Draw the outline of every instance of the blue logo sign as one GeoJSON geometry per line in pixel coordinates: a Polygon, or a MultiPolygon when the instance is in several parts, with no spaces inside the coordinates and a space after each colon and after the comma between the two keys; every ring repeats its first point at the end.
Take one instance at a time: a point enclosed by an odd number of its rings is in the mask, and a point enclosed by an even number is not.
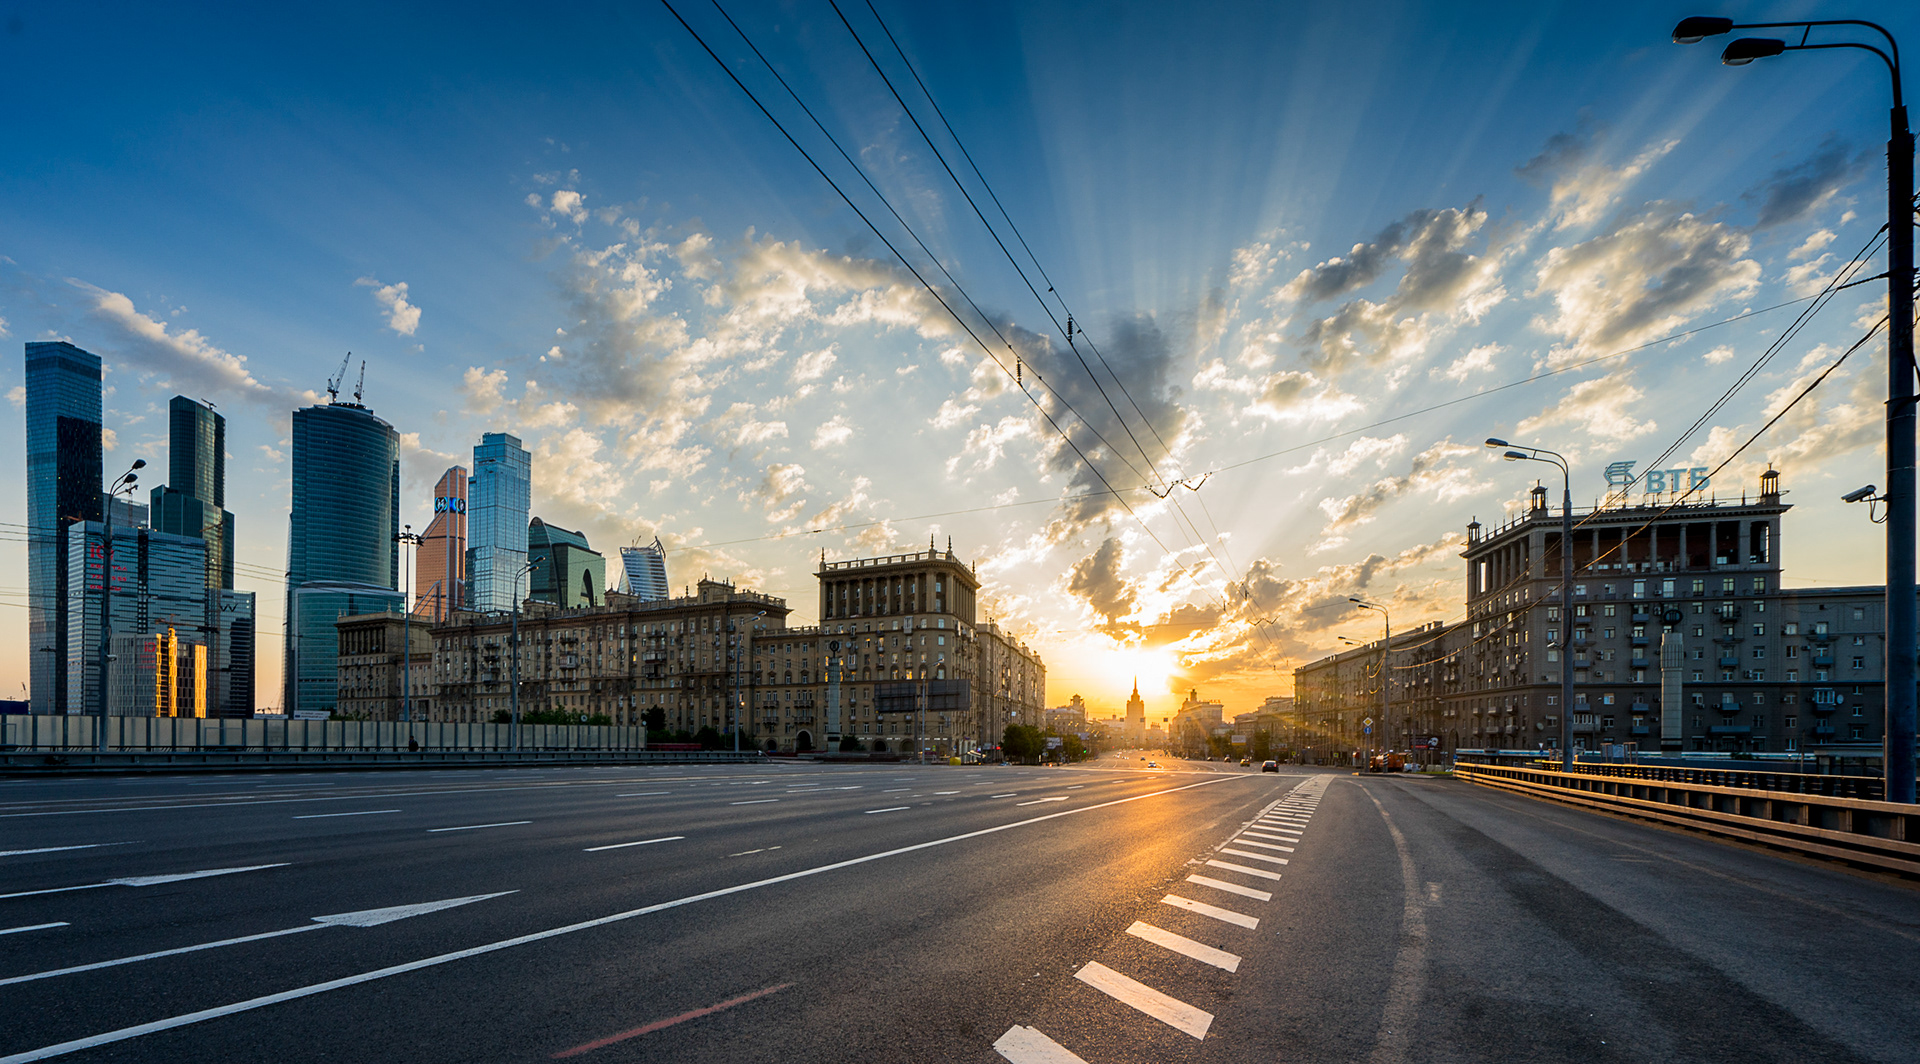
{"type": "Polygon", "coordinates": [[[434,513],[454,513],[463,514],[467,512],[467,503],[465,499],[452,497],[436,497],[434,504],[434,513]]]}
{"type": "MultiPolygon", "coordinates": [[[[1706,488],[1710,482],[1709,467],[1686,467],[1647,471],[1638,478],[1644,494],[1658,494],[1688,492],[1706,488]]],[[[1605,468],[1605,479],[1610,488],[1623,492],[1632,486],[1636,479],[1630,470],[1638,463],[1631,461],[1615,461],[1605,468]]]]}

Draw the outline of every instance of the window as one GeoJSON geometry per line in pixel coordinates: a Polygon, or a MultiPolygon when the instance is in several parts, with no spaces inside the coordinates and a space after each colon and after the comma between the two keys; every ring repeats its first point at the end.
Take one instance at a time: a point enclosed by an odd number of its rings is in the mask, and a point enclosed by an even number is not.
{"type": "Polygon", "coordinates": [[[1636,637],[1644,637],[1646,634],[1646,626],[1643,624],[1635,624],[1632,629],[1632,635],[1636,637]]]}
{"type": "Polygon", "coordinates": [[[1550,628],[1545,631],[1545,637],[1547,642],[1554,643],[1558,641],[1558,629],[1550,628]]]}
{"type": "MultiPolygon", "coordinates": [[[[1700,614],[1704,613],[1704,602],[1694,602],[1692,612],[1695,614],[1700,614]]],[[[1697,585],[1701,581],[1696,581],[1697,585]]]]}
{"type": "Polygon", "coordinates": [[[1851,715],[1855,717],[1860,717],[1864,715],[1864,707],[1857,704],[1851,707],[1851,715]]]}
{"type": "Polygon", "coordinates": [[[1789,622],[1782,625],[1782,634],[1789,636],[1798,635],[1798,624],[1794,622],[1789,622]]]}
{"type": "Polygon", "coordinates": [[[1851,667],[1854,670],[1861,670],[1865,668],[1865,660],[1863,656],[1852,656],[1851,667]]]}
{"type": "Polygon", "coordinates": [[[1608,626],[1603,629],[1603,638],[1611,639],[1615,638],[1616,630],[1614,627],[1608,626]]]}
{"type": "Polygon", "coordinates": [[[1615,616],[1617,607],[1613,604],[1609,603],[1602,606],[1602,615],[1609,617],[1615,616]]]}
{"type": "Polygon", "coordinates": [[[1610,597],[1614,596],[1614,585],[1610,584],[1605,584],[1603,587],[1603,592],[1605,596],[1610,597]]]}
{"type": "Polygon", "coordinates": [[[1849,727],[1849,738],[1853,740],[1860,740],[1864,738],[1864,726],[1860,724],[1851,724],[1849,727]]]}
{"type": "Polygon", "coordinates": [[[1726,594],[1734,594],[1736,581],[1734,577],[1724,577],[1722,580],[1722,592],[1726,594]]]}
{"type": "Polygon", "coordinates": [[[1757,594],[1766,592],[1766,578],[1763,576],[1756,576],[1752,578],[1752,592],[1757,594]]]}
{"type": "Polygon", "coordinates": [[[1608,730],[1614,729],[1615,724],[1615,718],[1611,715],[1603,715],[1601,719],[1601,728],[1608,730]]]}
{"type": "Polygon", "coordinates": [[[1798,658],[1800,648],[1796,645],[1789,645],[1785,647],[1785,656],[1790,659],[1798,658]]]}
{"type": "Polygon", "coordinates": [[[1615,700],[1615,695],[1611,693],[1602,694],[1601,703],[1607,705],[1613,705],[1615,700]]]}
{"type": "Polygon", "coordinates": [[[1696,670],[1691,672],[1690,678],[1690,682],[1697,683],[1702,682],[1703,675],[1701,671],[1696,670]]]}
{"type": "Polygon", "coordinates": [[[1798,682],[1798,670],[1794,669],[1788,669],[1786,672],[1786,682],[1798,682]]]}
{"type": "Polygon", "coordinates": [[[1586,585],[1582,584],[1576,584],[1574,587],[1574,595],[1584,597],[1587,593],[1586,585]]]}
{"type": "Polygon", "coordinates": [[[1632,585],[1632,597],[1636,599],[1644,598],[1646,594],[1646,580],[1635,580],[1632,585]]]}
{"type": "Polygon", "coordinates": [[[1692,628],[1692,634],[1696,637],[1704,637],[1704,626],[1700,625],[1694,625],[1692,628]]]}
{"type": "Polygon", "coordinates": [[[1758,637],[1762,637],[1766,635],[1766,626],[1761,623],[1756,623],[1752,625],[1752,635],[1758,637]]]}
{"type": "Polygon", "coordinates": [[[1797,727],[1797,716],[1792,715],[1788,715],[1783,718],[1783,726],[1790,729],[1797,727]]]}
{"type": "Polygon", "coordinates": [[[1550,648],[1546,652],[1546,660],[1549,662],[1555,662],[1559,661],[1559,650],[1550,648]]]}
{"type": "Polygon", "coordinates": [[[1829,670],[1825,669],[1814,669],[1814,678],[1815,682],[1826,682],[1830,679],[1829,670]]]}
{"type": "Polygon", "coordinates": [[[1646,669],[1633,669],[1633,682],[1638,683],[1646,683],[1646,669]]]}
{"type": "Polygon", "coordinates": [[[1588,616],[1588,607],[1583,604],[1574,606],[1574,615],[1577,617],[1583,617],[1588,616]]]}
{"type": "Polygon", "coordinates": [[[1811,634],[1818,636],[1827,635],[1829,630],[1829,622],[1822,621],[1812,623],[1811,634]]]}
{"type": "Polygon", "coordinates": [[[1852,619],[1857,621],[1864,620],[1865,616],[1865,610],[1861,607],[1854,607],[1852,610],[1852,619]]]}
{"type": "Polygon", "coordinates": [[[1560,618],[1560,609],[1556,606],[1549,606],[1546,611],[1546,620],[1550,622],[1557,622],[1560,618]]]}
{"type": "Polygon", "coordinates": [[[1757,645],[1752,648],[1751,656],[1756,659],[1764,659],[1767,655],[1767,647],[1763,645],[1757,645]]]}
{"type": "Polygon", "coordinates": [[[1797,704],[1797,693],[1789,691],[1782,694],[1781,699],[1783,705],[1792,705],[1797,704]]]}
{"type": "Polygon", "coordinates": [[[1851,637],[1851,645],[1856,646],[1865,646],[1865,636],[1856,634],[1851,637]]]}

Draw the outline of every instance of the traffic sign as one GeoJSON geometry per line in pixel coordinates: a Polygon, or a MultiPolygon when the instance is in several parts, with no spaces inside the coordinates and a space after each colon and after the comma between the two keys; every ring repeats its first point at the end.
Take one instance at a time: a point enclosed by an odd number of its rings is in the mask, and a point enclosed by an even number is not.
{"type": "Polygon", "coordinates": [[[1361,723],[1370,729],[1374,722],[1372,717],[1364,717],[1361,723]]]}

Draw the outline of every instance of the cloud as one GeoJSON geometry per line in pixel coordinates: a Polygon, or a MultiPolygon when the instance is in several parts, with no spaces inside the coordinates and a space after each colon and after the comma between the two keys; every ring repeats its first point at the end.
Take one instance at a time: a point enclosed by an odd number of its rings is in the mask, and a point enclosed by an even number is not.
{"type": "Polygon", "coordinates": [[[795,363],[791,376],[793,381],[800,382],[819,380],[834,365],[837,359],[833,346],[828,347],[802,355],[795,363]]]}
{"type": "Polygon", "coordinates": [[[1614,441],[1629,439],[1655,431],[1658,425],[1650,418],[1643,420],[1635,416],[1635,412],[1646,408],[1646,396],[1642,390],[1631,383],[1632,373],[1628,370],[1575,384],[1560,400],[1538,415],[1520,421],[1514,430],[1517,436],[1528,437],[1538,434],[1539,430],[1552,425],[1566,425],[1580,427],[1596,439],[1614,441]]]}
{"type": "Polygon", "coordinates": [[[584,196],[576,190],[564,189],[555,191],[552,195],[548,210],[550,214],[562,216],[577,225],[584,223],[588,217],[584,204],[584,196]]]}
{"type": "Polygon", "coordinates": [[[1345,450],[1335,453],[1322,448],[1317,450],[1311,458],[1301,465],[1287,470],[1288,474],[1315,471],[1323,471],[1330,476],[1346,476],[1368,461],[1384,467],[1386,459],[1405,451],[1409,439],[1401,433],[1387,438],[1361,436],[1350,443],[1345,450]]]}
{"type": "Polygon", "coordinates": [[[246,367],[247,358],[221,349],[195,328],[172,332],[167,324],[141,313],[129,297],[72,278],[67,282],[89,296],[88,312],[96,321],[113,329],[116,341],[110,352],[136,373],[153,378],[157,385],[190,395],[217,396],[228,401],[247,400],[280,412],[300,403],[316,401],[314,393],[275,388],[259,382],[246,367]]]}
{"type": "Polygon", "coordinates": [[[421,308],[408,301],[408,285],[404,282],[385,284],[371,277],[362,277],[354,282],[356,286],[372,287],[375,301],[387,310],[388,326],[399,335],[414,336],[420,322],[421,308]]]}
{"type": "Polygon", "coordinates": [[[1276,421],[1329,421],[1363,408],[1358,398],[1340,391],[1311,372],[1296,370],[1286,370],[1271,374],[1257,384],[1257,393],[1243,412],[1276,421]]]}
{"type": "Polygon", "coordinates": [[[24,385],[15,385],[7,391],[7,400],[17,409],[24,409],[26,397],[26,391],[24,385]]]}
{"type": "Polygon", "coordinates": [[[845,443],[854,432],[845,415],[837,415],[816,428],[812,438],[812,445],[815,450],[819,450],[845,443]]]}
{"type": "Polygon", "coordinates": [[[1444,369],[1434,371],[1437,375],[1456,381],[1463,382],[1476,373],[1493,369],[1493,357],[1505,350],[1502,345],[1490,343],[1476,346],[1444,369]]]}
{"type": "Polygon", "coordinates": [[[480,367],[469,366],[464,373],[462,385],[469,412],[484,416],[492,414],[500,408],[505,400],[503,390],[508,380],[508,373],[502,369],[485,370],[480,367]]]}
{"type": "Polygon", "coordinates": [[[1743,194],[1744,199],[1761,201],[1754,228],[1764,229],[1797,220],[1825,206],[1863,171],[1867,152],[1854,153],[1845,142],[1830,136],[1811,157],[1794,166],[1775,170],[1764,182],[1743,194]]]}
{"type": "Polygon", "coordinates": [[[1360,492],[1340,498],[1323,498],[1318,505],[1329,519],[1323,535],[1336,536],[1372,521],[1380,509],[1392,501],[1413,494],[1431,494],[1437,501],[1447,501],[1485,488],[1469,470],[1452,464],[1453,460],[1480,453],[1480,449],[1442,440],[1414,457],[1407,474],[1379,480],[1360,492]]]}
{"type": "Polygon", "coordinates": [[[1668,140],[1648,147],[1624,165],[1613,167],[1600,158],[1606,138],[1605,128],[1583,122],[1579,131],[1554,135],[1540,154],[1515,171],[1526,181],[1550,185],[1549,202],[1555,230],[1583,228],[1598,222],[1633,182],[1678,145],[1679,140],[1668,140]]]}
{"type": "Polygon", "coordinates": [[[1101,620],[1103,627],[1112,628],[1120,618],[1132,612],[1137,600],[1137,592],[1122,572],[1125,560],[1124,547],[1117,538],[1108,535],[1095,551],[1075,563],[1068,573],[1067,591],[1081,599],[1101,620]]]}
{"type": "Polygon", "coordinates": [[[805,470],[802,466],[790,463],[775,463],[769,467],[762,481],[743,498],[760,504],[765,511],[766,520],[773,523],[788,521],[798,514],[807,502],[802,494],[810,490],[804,479],[805,470]]]}

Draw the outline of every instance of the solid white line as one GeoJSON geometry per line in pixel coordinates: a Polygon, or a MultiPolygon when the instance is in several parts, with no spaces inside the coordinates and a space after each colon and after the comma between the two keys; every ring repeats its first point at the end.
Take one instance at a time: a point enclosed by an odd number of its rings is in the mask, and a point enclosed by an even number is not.
{"type": "Polygon", "coordinates": [[[1229,848],[1224,848],[1218,852],[1279,865],[1286,865],[1290,863],[1289,859],[1229,848]]]}
{"type": "Polygon", "coordinates": [[[10,985],[129,964],[153,959],[274,938],[326,928],[329,924],[313,923],[273,931],[145,954],[13,977],[0,980],[0,986],[10,985]]]}
{"type": "Polygon", "coordinates": [[[377,810],[331,813],[327,814],[313,814],[294,816],[293,819],[307,819],[341,817],[397,813],[402,811],[397,809],[390,809],[386,810],[377,810]]]}
{"type": "Polygon", "coordinates": [[[503,822],[497,823],[428,829],[429,833],[456,831],[475,830],[507,826],[516,826],[530,824],[532,821],[518,821],[516,822],[503,822]]]}
{"type": "Polygon", "coordinates": [[[730,802],[729,804],[735,806],[754,804],[763,804],[781,801],[778,799],[761,799],[759,800],[753,800],[730,802]]]}
{"type": "Polygon", "coordinates": [[[39,848],[5,851],[0,851],[0,857],[4,857],[96,848],[103,846],[122,845],[126,843],[114,843],[110,844],[91,844],[45,847],[39,848]]]}
{"type": "Polygon", "coordinates": [[[1295,851],[1293,847],[1275,845],[1267,843],[1253,842],[1242,837],[1232,840],[1233,845],[1254,847],[1259,849],[1290,853],[1295,851]]]}
{"type": "Polygon", "coordinates": [[[74,891],[110,886],[150,886],[250,871],[288,866],[288,861],[271,864],[148,876],[123,877],[96,883],[12,893],[0,895],[0,899],[4,899],[74,891]]]}
{"type": "Polygon", "coordinates": [[[615,797],[661,796],[670,794],[673,792],[636,792],[632,793],[616,794],[615,797]]]}
{"type": "MultiPolygon", "coordinates": [[[[1011,822],[758,880],[439,955],[77,1039],[0,1058],[0,1064],[24,1064],[312,996],[647,915],[674,908],[838,870],[909,853],[1227,781],[1254,777],[1222,774],[1203,781],[1011,822]]],[[[1250,928],[1258,924],[1254,918],[1233,914],[1222,918],[1250,928]]],[[[1196,912],[1214,907],[1180,899],[1196,912]]]]}
{"type": "Polygon", "coordinates": [[[1074,974],[1076,978],[1119,1001],[1198,1039],[1203,1039],[1213,1018],[1211,1014],[1180,1001],[1096,962],[1090,962],[1074,974]]]}
{"type": "Polygon", "coordinates": [[[1187,881],[1262,901],[1269,901],[1273,897],[1272,893],[1196,874],[1191,874],[1186,877],[1187,881]]]}
{"type": "Polygon", "coordinates": [[[897,793],[909,791],[912,788],[896,788],[894,789],[884,789],[878,793],[897,793]]]}
{"type": "Polygon", "coordinates": [[[683,836],[667,837],[594,847],[584,849],[583,852],[592,852],[646,845],[663,842],[680,840],[686,838],[683,836]]]}
{"type": "Polygon", "coordinates": [[[1127,933],[1188,957],[1230,972],[1236,972],[1242,958],[1238,956],[1140,921],[1136,922],[1127,929],[1127,933]]]}
{"type": "Polygon", "coordinates": [[[1255,876],[1259,878],[1277,881],[1281,878],[1281,874],[1214,859],[1210,859],[1205,863],[1210,866],[1229,870],[1255,876]]]}
{"type": "Polygon", "coordinates": [[[1084,1059],[1061,1046],[1034,1028],[1014,1025],[993,1044],[993,1049],[1012,1064],[1088,1064],[1084,1059]]]}
{"type": "Polygon", "coordinates": [[[1059,802],[1068,800],[1067,796],[1052,796],[1015,804],[1018,806],[1025,806],[1050,802],[1059,802]]]}
{"type": "Polygon", "coordinates": [[[69,922],[61,921],[31,925],[27,925],[4,929],[0,929],[0,935],[5,935],[59,927],[70,926],[69,922]]]}
{"type": "Polygon", "coordinates": [[[906,810],[912,808],[909,806],[902,806],[898,807],[891,807],[880,809],[864,811],[869,815],[872,814],[906,810]]]}
{"type": "MultiPolygon", "coordinates": [[[[1258,918],[1178,896],[1169,894],[1162,899],[1163,903],[1250,929],[1258,928],[1258,918]]],[[[0,1064],[8,1064],[4,1059],[0,1059],[0,1064]]]]}
{"type": "Polygon", "coordinates": [[[940,795],[952,795],[962,793],[958,791],[937,791],[933,794],[940,795]]]}
{"type": "Polygon", "coordinates": [[[1087,786],[1084,784],[1076,784],[1074,785],[1070,785],[1065,789],[1076,789],[1081,788],[1087,786]]]}

